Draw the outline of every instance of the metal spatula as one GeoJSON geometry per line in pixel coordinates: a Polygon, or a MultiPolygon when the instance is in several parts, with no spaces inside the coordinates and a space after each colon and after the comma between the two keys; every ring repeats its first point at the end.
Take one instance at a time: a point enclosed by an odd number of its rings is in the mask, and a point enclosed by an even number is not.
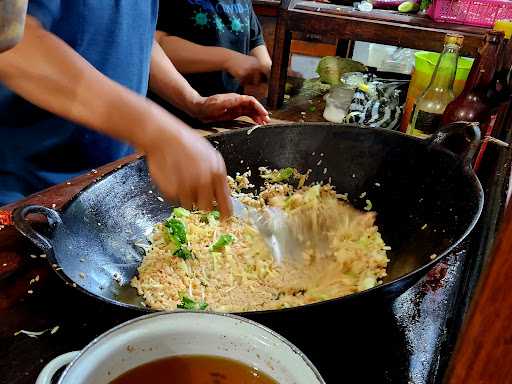
{"type": "Polygon", "coordinates": [[[251,223],[260,233],[269,247],[277,263],[282,263],[284,259],[296,261],[300,260],[303,248],[300,241],[297,237],[284,211],[278,208],[272,207],[267,207],[263,209],[258,209],[245,205],[235,197],[232,197],[233,215],[251,223]]]}

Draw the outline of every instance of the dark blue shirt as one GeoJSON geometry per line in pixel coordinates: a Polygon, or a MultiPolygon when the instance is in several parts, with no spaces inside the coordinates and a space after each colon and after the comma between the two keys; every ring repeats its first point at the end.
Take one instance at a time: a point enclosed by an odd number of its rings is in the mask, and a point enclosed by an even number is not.
{"type": "MultiPolygon", "coordinates": [[[[0,85],[0,205],[13,201],[54,184],[59,183],[128,154],[131,150],[129,146],[116,140],[60,118],[33,105],[0,85]]],[[[142,95],[146,94],[149,75],[150,58],[158,10],[158,0],[29,0],[28,13],[38,19],[45,28],[62,39],[98,70],[113,80],[142,95]]]]}
{"type": "MultiPolygon", "coordinates": [[[[253,9],[252,0],[167,0],[161,2],[160,6],[157,29],[200,45],[223,47],[247,55],[255,48],[264,44],[262,29],[258,19],[253,9]]],[[[241,93],[242,89],[238,81],[226,72],[210,72],[206,73],[187,74],[184,78],[203,96],[209,96],[220,93],[234,92],[241,93]]]]}

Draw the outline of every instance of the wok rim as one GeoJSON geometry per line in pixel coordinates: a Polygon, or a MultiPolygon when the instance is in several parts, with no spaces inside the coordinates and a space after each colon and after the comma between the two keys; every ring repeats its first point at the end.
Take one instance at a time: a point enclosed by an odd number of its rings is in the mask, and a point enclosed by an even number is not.
{"type": "MultiPolygon", "coordinates": [[[[460,160],[457,165],[461,169],[463,174],[469,178],[479,198],[479,205],[477,211],[465,230],[463,234],[434,259],[398,278],[365,290],[330,299],[294,307],[268,310],[239,312],[226,312],[238,316],[254,316],[295,311],[303,309],[309,310],[319,305],[333,304],[342,302],[346,302],[374,294],[380,290],[385,290],[400,281],[404,282],[412,280],[416,277],[420,278],[449,254],[468,237],[475,227],[479,220],[483,210],[485,197],[481,183],[472,168],[463,162],[462,158],[444,148],[434,148],[435,151],[447,152],[460,160]]],[[[427,140],[407,135],[398,131],[393,131],[381,128],[373,128],[351,124],[343,124],[319,122],[315,123],[283,123],[264,126],[245,127],[211,134],[205,137],[216,149],[215,137],[223,137],[238,134],[242,132],[250,135],[255,129],[284,128],[295,125],[304,126],[333,127],[341,130],[353,129],[379,132],[383,134],[399,136],[426,146],[430,145],[427,140]]],[[[175,312],[178,310],[162,310],[138,306],[98,295],[84,288],[66,274],[57,261],[52,247],[51,253],[47,256],[53,270],[68,285],[94,298],[113,305],[145,313],[175,312]]],[[[103,180],[120,170],[137,162],[145,159],[145,155],[141,154],[134,159],[103,174],[77,193],[59,209],[59,214],[63,213],[83,194],[103,180]]],[[[413,285],[404,284],[407,286],[406,290],[413,285]]]]}

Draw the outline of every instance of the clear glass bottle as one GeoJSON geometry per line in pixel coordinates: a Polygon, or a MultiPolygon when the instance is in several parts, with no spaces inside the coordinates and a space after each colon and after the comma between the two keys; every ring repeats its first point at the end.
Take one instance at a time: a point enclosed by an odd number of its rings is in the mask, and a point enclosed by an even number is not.
{"type": "Polygon", "coordinates": [[[421,95],[416,100],[407,131],[411,135],[426,138],[439,129],[443,114],[447,106],[454,98],[453,85],[456,73],[459,54],[464,39],[462,35],[454,34],[446,34],[444,48],[436,66],[429,85],[421,95]]]}

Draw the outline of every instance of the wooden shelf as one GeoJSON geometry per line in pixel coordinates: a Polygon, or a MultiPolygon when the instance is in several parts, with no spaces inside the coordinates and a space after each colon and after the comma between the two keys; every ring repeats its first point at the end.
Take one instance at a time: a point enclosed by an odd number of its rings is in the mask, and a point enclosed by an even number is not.
{"type": "Polygon", "coordinates": [[[259,16],[270,16],[277,17],[280,5],[281,4],[279,0],[253,0],[252,2],[255,13],[259,16]]]}
{"type": "Polygon", "coordinates": [[[444,35],[449,32],[456,32],[461,34],[466,38],[463,46],[462,53],[473,57],[481,43],[481,39],[485,33],[486,28],[473,27],[453,24],[437,23],[425,16],[413,15],[386,10],[374,10],[370,12],[359,12],[352,7],[308,1],[301,1],[293,4],[288,11],[289,28],[293,30],[307,28],[309,33],[313,28],[317,33],[326,34],[332,34],[339,38],[387,44],[422,50],[432,50],[437,51],[442,50],[444,35]]]}
{"type": "Polygon", "coordinates": [[[449,32],[456,32],[462,34],[465,38],[462,54],[469,56],[475,56],[487,29],[483,28],[443,23],[437,23],[425,16],[404,14],[387,10],[374,10],[370,12],[360,12],[351,7],[319,2],[295,0],[289,1],[283,0],[278,16],[274,45],[273,65],[269,87],[268,104],[271,109],[277,109],[282,103],[289,59],[291,32],[304,32],[332,37],[341,40],[361,41],[391,45],[421,50],[436,51],[441,51],[443,47],[444,35],[449,32]]]}

